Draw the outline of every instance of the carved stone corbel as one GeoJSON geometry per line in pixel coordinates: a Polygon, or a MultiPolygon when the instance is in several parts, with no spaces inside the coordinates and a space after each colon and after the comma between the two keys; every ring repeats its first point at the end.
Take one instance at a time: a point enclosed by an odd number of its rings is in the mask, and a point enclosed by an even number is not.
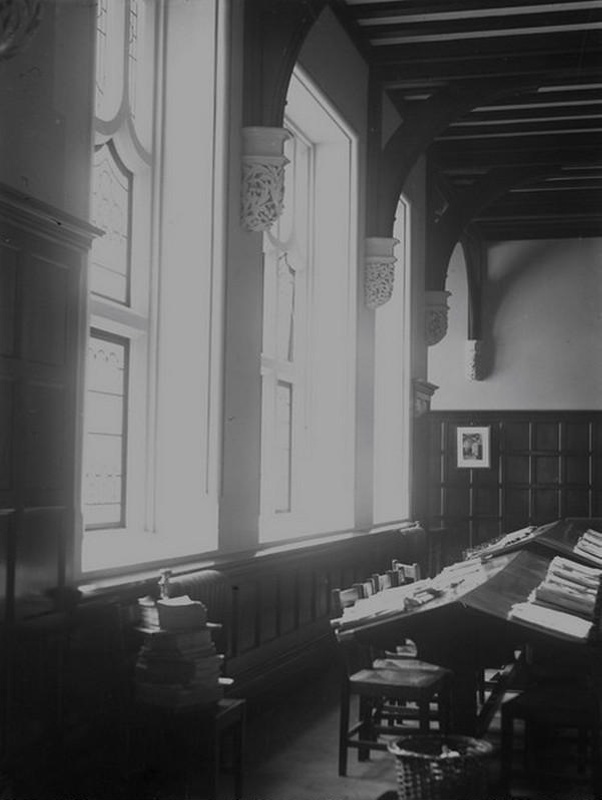
{"type": "Polygon", "coordinates": [[[465,346],[465,358],[466,376],[469,380],[478,381],[482,380],[483,376],[483,342],[479,339],[467,339],[465,346]]]}
{"type": "Polygon", "coordinates": [[[241,201],[241,222],[244,228],[250,231],[261,232],[269,229],[282,213],[284,190],[284,168],[288,161],[283,154],[284,142],[292,135],[285,128],[265,127],[245,127],[243,133],[242,178],[241,201]]]}
{"type": "Polygon", "coordinates": [[[7,59],[19,52],[36,30],[40,23],[42,4],[41,0],[1,0],[0,5],[0,59],[7,59]]]}
{"type": "Polygon", "coordinates": [[[413,410],[415,418],[420,418],[430,410],[432,396],[439,387],[424,380],[418,379],[413,379],[413,410]]]}
{"type": "Polygon", "coordinates": [[[447,302],[450,292],[446,291],[436,291],[433,290],[425,292],[425,320],[426,340],[427,346],[433,346],[442,340],[447,333],[448,323],[448,313],[449,307],[447,302]]]}
{"type": "Polygon", "coordinates": [[[393,290],[396,258],[393,254],[394,247],[399,241],[392,237],[366,237],[365,244],[364,287],[365,303],[368,308],[374,309],[390,300],[393,290]]]}

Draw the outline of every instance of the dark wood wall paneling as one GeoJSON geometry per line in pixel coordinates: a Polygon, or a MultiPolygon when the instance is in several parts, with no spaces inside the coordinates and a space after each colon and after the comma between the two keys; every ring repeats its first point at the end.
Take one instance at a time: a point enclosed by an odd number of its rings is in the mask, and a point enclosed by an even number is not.
{"type": "Polygon", "coordinates": [[[66,571],[67,533],[73,530],[76,504],[74,474],[77,374],[81,348],[82,296],[86,256],[93,236],[98,233],[92,226],[0,184],[0,551],[4,556],[0,573],[5,619],[10,620],[15,599],[64,585],[66,571]]]}
{"type": "Polygon", "coordinates": [[[33,635],[37,626],[31,627],[26,637],[16,638],[16,607],[28,597],[42,598],[48,590],[60,591],[67,579],[77,503],[75,494],[76,378],[81,351],[85,256],[97,229],[54,208],[0,184],[0,646],[0,745],[17,734],[18,726],[39,732],[41,719],[54,718],[62,700],[60,659],[64,649],[55,647],[56,635],[33,635]],[[16,707],[23,711],[22,716],[12,714],[16,707]]]}
{"type": "MultiPolygon", "coordinates": [[[[5,714],[5,762],[19,766],[23,753],[28,753],[28,765],[77,759],[79,751],[97,751],[99,759],[119,761],[125,751],[131,720],[134,663],[141,640],[135,629],[136,598],[149,593],[157,594],[157,577],[85,598],[70,608],[19,622],[13,629],[13,663],[6,702],[0,710],[5,714]]],[[[389,567],[392,558],[426,564],[426,535],[421,528],[351,536],[312,545],[261,551],[210,565],[224,574],[231,585],[233,605],[226,657],[226,673],[235,680],[231,694],[248,698],[250,712],[266,705],[310,673],[327,665],[334,656],[334,641],[329,622],[331,615],[331,591],[389,567]]]]}
{"type": "Polygon", "coordinates": [[[425,534],[420,528],[401,532],[390,532],[346,537],[336,542],[287,552],[262,555],[225,566],[224,571],[234,586],[235,604],[232,641],[228,669],[247,696],[259,693],[275,679],[283,681],[289,677],[294,679],[303,668],[311,668],[332,655],[333,640],[330,627],[332,589],[349,586],[355,581],[389,568],[392,558],[408,561],[420,561],[425,567],[427,558],[425,534]]]}
{"type": "Polygon", "coordinates": [[[531,524],[543,524],[564,517],[598,517],[602,515],[602,411],[510,411],[506,412],[438,411],[430,413],[429,452],[429,527],[448,530],[458,549],[473,546],[495,536],[531,524]],[[491,426],[491,467],[487,469],[458,468],[456,458],[456,433],[458,426],[491,426]]]}

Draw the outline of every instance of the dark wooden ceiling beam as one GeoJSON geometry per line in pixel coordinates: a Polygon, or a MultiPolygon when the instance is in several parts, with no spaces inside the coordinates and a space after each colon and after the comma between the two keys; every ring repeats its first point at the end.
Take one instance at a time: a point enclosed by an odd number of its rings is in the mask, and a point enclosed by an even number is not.
{"type": "MultiPolygon", "coordinates": [[[[422,0],[403,0],[399,2],[354,3],[349,6],[356,18],[378,17],[394,15],[434,14],[438,13],[464,15],[469,12],[480,11],[484,8],[483,0],[429,0],[428,5],[422,0]]],[[[485,10],[503,14],[510,13],[525,6],[525,0],[488,0],[485,10]]],[[[529,0],[528,6],[539,8],[541,14],[547,13],[550,6],[558,5],[558,0],[529,0]]],[[[568,0],[573,5],[577,4],[582,5],[583,0],[568,0]]],[[[595,7],[598,0],[589,0],[589,5],[595,7]]]]}
{"type": "Polygon", "coordinates": [[[600,47],[602,31],[598,29],[584,30],[516,35],[511,34],[462,40],[420,41],[388,44],[377,40],[372,40],[375,62],[379,64],[395,63],[402,66],[430,62],[451,62],[464,59],[471,61],[507,57],[513,54],[520,62],[525,56],[538,57],[552,56],[556,53],[577,55],[581,52],[593,52],[600,47]]]}
{"type": "Polygon", "coordinates": [[[505,51],[497,53],[487,49],[477,53],[460,49],[455,57],[444,57],[442,48],[427,48],[417,49],[414,58],[408,57],[407,48],[392,48],[390,53],[376,53],[373,63],[379,69],[384,85],[394,87],[413,86],[418,81],[427,86],[430,79],[438,86],[444,79],[446,83],[471,80],[480,81],[484,76],[499,79],[523,77],[528,88],[527,78],[537,78],[540,83],[551,85],[560,81],[575,82],[582,80],[600,80],[600,61],[602,57],[602,45],[583,50],[551,46],[544,52],[521,51],[511,42],[507,42],[505,51]]]}
{"type": "MultiPolygon", "coordinates": [[[[572,197],[562,197],[556,196],[551,199],[536,200],[532,198],[519,200],[514,196],[505,196],[497,201],[493,206],[480,212],[475,218],[484,219],[503,218],[507,216],[518,217],[526,219],[558,218],[569,216],[576,218],[591,218],[591,212],[584,212],[592,202],[589,198],[586,204],[584,198],[578,194],[572,197]]],[[[596,204],[599,210],[595,216],[602,220],[602,197],[599,196],[596,204]]]]}
{"type": "Polygon", "coordinates": [[[485,239],[490,242],[517,240],[569,239],[578,238],[596,238],[601,236],[601,222],[559,220],[543,221],[539,222],[515,220],[506,221],[496,224],[479,220],[477,224],[479,230],[485,239]]]}
{"type": "Polygon", "coordinates": [[[404,121],[379,156],[375,212],[379,229],[374,235],[390,235],[394,211],[407,174],[421,154],[427,154],[430,186],[435,176],[450,192],[446,215],[432,206],[438,193],[429,191],[431,226],[427,233],[431,255],[428,259],[430,288],[442,288],[450,249],[473,219],[511,238],[531,238],[529,231],[582,235],[600,233],[602,157],[602,0],[428,0],[403,0],[372,2],[333,0],[344,5],[359,37],[368,44],[373,86],[380,82],[404,121]],[[554,223],[545,224],[546,214],[554,223]],[[515,178],[521,189],[510,183],[515,178]],[[548,179],[555,172],[559,180],[548,179]]]}
{"type": "Polygon", "coordinates": [[[573,33],[597,29],[594,27],[602,21],[602,9],[598,6],[597,11],[590,8],[573,11],[549,11],[544,14],[518,14],[513,16],[511,12],[497,16],[485,16],[473,15],[461,18],[444,19],[423,14],[421,21],[410,21],[400,15],[399,21],[366,26],[366,33],[372,46],[383,46],[387,40],[393,39],[395,44],[406,45],[423,44],[435,41],[445,46],[450,42],[467,41],[481,41],[481,36],[487,41],[508,36],[542,36],[557,35],[562,28],[573,33]]]}
{"type": "Polygon", "coordinates": [[[552,164],[567,167],[589,166],[602,164],[602,149],[600,145],[601,137],[595,133],[579,137],[579,141],[571,142],[564,146],[559,146],[558,142],[538,142],[536,137],[528,137],[522,140],[515,139],[496,143],[496,147],[491,147],[491,142],[485,143],[467,141],[441,142],[434,143],[429,150],[429,154],[437,165],[443,170],[465,169],[489,169],[493,165],[508,167],[544,164],[552,164]]]}
{"type": "Polygon", "coordinates": [[[467,335],[469,339],[481,339],[482,333],[482,299],[483,283],[486,275],[487,261],[487,253],[484,241],[477,226],[469,225],[460,237],[460,241],[464,254],[465,259],[468,294],[468,308],[467,335]]]}
{"type": "Polygon", "coordinates": [[[399,127],[387,142],[379,158],[377,187],[377,206],[373,210],[370,224],[372,235],[391,236],[397,204],[407,177],[419,157],[434,138],[446,128],[453,119],[460,118],[469,110],[482,102],[485,97],[490,96],[493,88],[490,80],[464,87],[449,87],[435,94],[421,105],[413,114],[406,115],[399,127]]]}
{"type": "Polygon", "coordinates": [[[538,194],[543,195],[547,193],[559,192],[564,192],[569,193],[578,191],[586,193],[592,191],[598,191],[602,190],[602,177],[597,177],[595,173],[588,177],[576,178],[568,178],[562,181],[555,181],[549,180],[535,186],[525,187],[519,190],[512,190],[518,193],[532,195],[538,194]]]}
{"type": "Polygon", "coordinates": [[[513,187],[531,183],[551,174],[555,174],[558,168],[546,164],[528,169],[520,168],[512,170],[504,169],[493,169],[478,180],[468,189],[460,193],[455,193],[449,186],[439,183],[439,191],[448,197],[448,205],[444,213],[436,217],[431,214],[427,220],[427,287],[431,289],[443,289],[445,283],[449,261],[454,248],[469,225],[480,216],[484,209],[493,204],[513,187]]]}
{"type": "Polygon", "coordinates": [[[298,0],[293,3],[283,3],[279,0],[247,0],[245,9],[243,125],[282,126],[285,101],[291,74],[306,35],[326,5],[328,0],[298,0]]]}
{"type": "Polygon", "coordinates": [[[526,103],[526,107],[519,108],[503,106],[481,110],[477,109],[470,111],[464,119],[450,125],[451,130],[462,127],[472,127],[485,131],[490,127],[499,127],[499,131],[504,131],[509,122],[534,122],[538,121],[547,122],[558,118],[563,119],[569,118],[584,119],[602,117],[602,96],[598,101],[579,104],[580,105],[562,104],[550,105],[546,103],[542,103],[533,108],[533,103],[526,103]]]}
{"type": "Polygon", "coordinates": [[[437,137],[437,141],[450,142],[478,140],[482,143],[504,141],[536,135],[543,138],[553,136],[555,142],[560,143],[563,136],[579,136],[594,133],[602,134],[602,112],[595,116],[570,119],[563,119],[510,122],[496,126],[478,125],[471,125],[466,118],[455,123],[437,137]]]}

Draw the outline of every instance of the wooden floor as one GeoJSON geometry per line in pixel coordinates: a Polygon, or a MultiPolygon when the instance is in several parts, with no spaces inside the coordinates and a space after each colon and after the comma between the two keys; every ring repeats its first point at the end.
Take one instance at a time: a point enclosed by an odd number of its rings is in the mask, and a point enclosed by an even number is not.
{"type": "MultiPolygon", "coordinates": [[[[394,759],[386,753],[374,752],[369,762],[358,762],[354,752],[350,750],[348,777],[337,776],[338,693],[336,672],[332,670],[305,684],[275,708],[249,721],[244,800],[376,800],[396,790],[394,759]]],[[[572,760],[573,744],[564,739],[550,740],[542,750],[538,764],[541,771],[528,775],[522,769],[520,730],[517,726],[515,766],[511,790],[513,800],[596,800],[589,792],[587,776],[578,773],[572,760]]],[[[490,794],[485,800],[503,800],[497,788],[499,778],[499,761],[496,752],[489,769],[490,794]]],[[[486,738],[497,747],[499,740],[499,714],[494,720],[486,738]]],[[[235,800],[228,786],[225,782],[219,800],[235,800]]]]}
{"type": "MultiPolygon", "coordinates": [[[[338,731],[338,673],[333,665],[260,707],[249,703],[250,712],[246,728],[245,781],[243,797],[235,797],[231,776],[223,775],[217,800],[396,800],[395,761],[387,752],[374,752],[370,761],[359,763],[355,751],[350,751],[348,775],[340,778],[337,773],[338,731]]],[[[194,771],[197,776],[190,785],[182,783],[182,776],[170,758],[161,764],[153,760],[142,773],[129,763],[129,769],[100,755],[94,744],[82,741],[79,756],[62,763],[49,750],[45,768],[33,770],[26,765],[7,779],[0,774],[0,800],[207,800],[202,784],[201,753],[194,771]]],[[[538,756],[538,772],[527,775],[522,768],[520,730],[517,728],[515,763],[511,792],[512,800],[598,800],[588,792],[586,776],[575,771],[574,744],[568,740],[550,737],[538,756]]],[[[509,800],[499,792],[499,760],[496,752],[489,765],[489,793],[481,800],[509,800]]],[[[497,747],[499,741],[499,714],[486,737],[497,747]]]]}

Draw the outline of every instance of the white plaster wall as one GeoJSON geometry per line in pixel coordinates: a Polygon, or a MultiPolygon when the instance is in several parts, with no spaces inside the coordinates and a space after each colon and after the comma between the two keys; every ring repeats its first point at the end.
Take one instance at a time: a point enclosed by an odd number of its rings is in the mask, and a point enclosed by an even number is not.
{"type": "Polygon", "coordinates": [[[41,23],[29,43],[15,56],[2,62],[0,73],[0,106],[2,110],[2,135],[0,139],[0,181],[26,194],[85,220],[88,216],[90,162],[92,143],[92,110],[94,74],[95,8],[94,3],[58,2],[47,0],[42,5],[41,23]]]}
{"type": "Polygon", "coordinates": [[[464,353],[467,330],[467,291],[463,253],[458,246],[451,259],[446,288],[451,292],[448,335],[429,350],[429,380],[440,387],[433,399],[432,410],[474,409],[527,410],[588,410],[602,408],[602,239],[512,242],[495,244],[489,249],[488,272],[483,293],[483,338],[485,343],[487,375],[481,382],[466,379],[464,353]]]}

